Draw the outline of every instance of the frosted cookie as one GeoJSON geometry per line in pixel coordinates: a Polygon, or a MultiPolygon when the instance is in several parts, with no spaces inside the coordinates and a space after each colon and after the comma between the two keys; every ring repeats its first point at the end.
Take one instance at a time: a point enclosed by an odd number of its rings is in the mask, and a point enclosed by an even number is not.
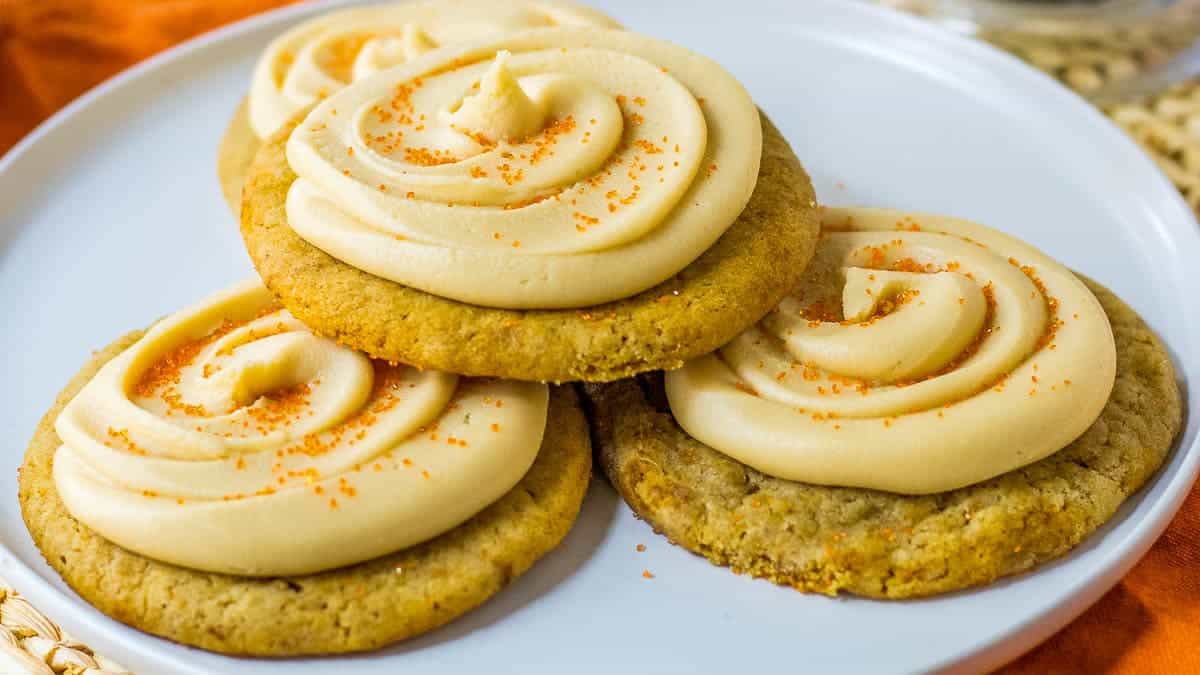
{"type": "Polygon", "coordinates": [[[398,2],[345,9],[317,16],[283,33],[266,47],[255,68],[248,97],[238,107],[221,142],[218,157],[218,174],[224,195],[235,215],[240,209],[240,194],[250,163],[262,142],[297,114],[346,85],[387,68],[404,63],[441,46],[537,27],[570,26],[621,27],[614,21],[595,9],[564,0],[525,0],[501,2],[490,0],[427,0],[416,2],[398,2]]]}
{"type": "Polygon", "coordinates": [[[248,250],[266,284],[294,314],[319,331],[380,358],[459,373],[544,381],[609,380],[656,368],[673,368],[726,342],[773,307],[796,282],[814,247],[819,226],[811,183],[784,139],[758,112],[742,86],[716,63],[680,47],[622,31],[556,28],[532,31],[435,53],[349,87],[320,103],[290,132],[285,130],[259,152],[247,186],[241,223],[248,250]]]}
{"type": "Polygon", "coordinates": [[[717,352],[662,377],[590,387],[595,437],[604,471],[636,513],[675,542],[715,562],[806,591],[898,598],[940,593],[991,582],[1063,555],[1099,526],[1162,464],[1181,425],[1181,399],[1169,357],[1162,345],[1135,312],[1098,284],[1084,283],[1040,251],[994,230],[958,219],[862,209],[828,211],[825,234],[805,279],[777,310],[717,352]]]}
{"type": "Polygon", "coordinates": [[[581,505],[591,468],[586,426],[571,390],[508,381],[476,380],[382,363],[308,332],[258,282],[240,285],[103,349],[73,380],[37,430],[20,473],[20,501],[28,529],[47,560],[80,595],[109,616],[156,635],[219,652],[276,656],[358,651],[419,634],[454,619],[497,592],[557,544],[568,531],[581,505]]]}

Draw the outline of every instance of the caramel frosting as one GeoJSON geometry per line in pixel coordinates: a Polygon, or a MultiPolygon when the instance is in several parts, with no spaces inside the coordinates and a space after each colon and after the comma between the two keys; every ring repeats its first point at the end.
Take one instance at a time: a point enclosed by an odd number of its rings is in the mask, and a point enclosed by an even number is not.
{"type": "Polygon", "coordinates": [[[253,76],[249,98],[249,112],[252,129],[261,140],[268,137],[296,114],[354,81],[414,59],[438,47],[531,28],[570,25],[620,28],[614,21],[596,10],[564,0],[521,0],[498,2],[491,0],[436,0],[413,2],[400,2],[347,9],[325,14],[297,25],[271,42],[258,61],[253,76]]]}
{"type": "Polygon", "coordinates": [[[255,280],[235,287],[161,321],[124,352],[103,367],[56,419],[56,430],[63,443],[54,456],[54,478],[58,492],[72,515],[107,539],[149,558],[199,570],[246,575],[289,575],[310,573],[359,562],[427,540],[460,524],[508,492],[534,463],[546,424],[548,393],[546,385],[496,380],[475,380],[378,362],[308,331],[255,280]]]}
{"type": "Polygon", "coordinates": [[[356,83],[318,104],[288,139],[287,157],[297,176],[286,202],[289,224],[302,238],[344,262],[368,273],[447,298],[490,307],[521,309],[585,307],[630,296],[672,277],[712,245],[738,217],[756,184],[762,139],[758,112],[744,88],[718,64],[678,46],[623,31],[559,27],[534,30],[438,51],[356,83]]]}
{"type": "Polygon", "coordinates": [[[666,376],[666,388],[673,416],[691,436],[764,473],[789,480],[917,494],[940,492],[966,486],[1037,461],[1069,444],[1096,420],[1111,393],[1115,376],[1115,347],[1108,319],[1092,293],[1067,269],[1031,246],[990,228],[956,218],[864,209],[826,209],[822,241],[804,281],[776,310],[716,353],[701,358],[666,376]]]}

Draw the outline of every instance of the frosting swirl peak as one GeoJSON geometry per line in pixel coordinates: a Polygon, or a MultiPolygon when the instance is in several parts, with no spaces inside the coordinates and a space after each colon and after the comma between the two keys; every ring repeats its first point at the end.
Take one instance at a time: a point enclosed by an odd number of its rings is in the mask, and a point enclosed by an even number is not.
{"type": "Polygon", "coordinates": [[[1032,247],[990,228],[954,218],[862,209],[826,209],[822,242],[803,282],[775,311],[713,355],[701,358],[666,376],[667,391],[674,417],[692,436],[766,473],[790,480],[926,494],[962,487],[1032,463],[1066,446],[1095,421],[1107,400],[1115,379],[1115,348],[1108,320],[1097,300],[1068,270],[1032,247]]]}
{"type": "Polygon", "coordinates": [[[499,51],[491,67],[484,75],[476,92],[467,96],[455,112],[449,114],[450,126],[485,145],[494,144],[498,141],[517,141],[541,132],[546,114],[544,103],[532,101],[506,66],[507,58],[512,55],[506,51],[499,51]]]}
{"type": "Polygon", "coordinates": [[[56,453],[53,470],[57,489],[71,514],[112,542],[151,558],[202,570],[248,575],[303,574],[350,564],[413,545],[453,528],[499,498],[519,481],[537,456],[546,420],[548,391],[546,385],[471,379],[377,362],[308,331],[256,281],[243,284],[163,320],[101,370],[62,411],[54,426],[63,444],[56,453]]]}
{"type": "Polygon", "coordinates": [[[413,60],[438,47],[530,28],[571,25],[619,28],[618,24],[596,10],[565,0],[521,0],[498,2],[491,0],[421,0],[352,8],[320,15],[285,32],[268,45],[255,67],[249,98],[250,125],[261,140],[268,137],[296,114],[349,84],[386,69],[413,60]]]}
{"type": "Polygon", "coordinates": [[[445,297],[486,306],[523,309],[582,307],[628,297],[671,277],[705,251],[737,219],[756,183],[762,140],[757,110],[740,83],[714,63],[682,48],[627,32],[549,27],[439,51],[359,82],[319,104],[293,132],[287,144],[287,160],[298,175],[287,196],[289,225],[303,238],[338,259],[374,275],[445,297]]]}

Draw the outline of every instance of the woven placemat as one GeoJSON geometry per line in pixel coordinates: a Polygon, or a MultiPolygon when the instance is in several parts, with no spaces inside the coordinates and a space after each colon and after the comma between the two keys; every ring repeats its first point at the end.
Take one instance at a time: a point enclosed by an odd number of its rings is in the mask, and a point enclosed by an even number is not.
{"type": "Polygon", "coordinates": [[[131,675],[128,670],[96,653],[85,645],[73,639],[0,578],[0,673],[15,675],[131,675]]]}
{"type": "MultiPolygon", "coordinates": [[[[1132,27],[1101,33],[1067,35],[1053,30],[1031,33],[998,31],[984,32],[981,36],[1054,76],[1081,93],[1092,91],[1112,80],[1135,76],[1191,44],[1200,33],[1200,3],[1183,3],[1173,19],[1156,27],[1132,27]]],[[[1142,101],[1111,106],[1104,111],[1142,146],[1183,194],[1189,205],[1200,217],[1200,77],[1142,101]]],[[[73,639],[0,578],[0,673],[43,675],[131,675],[129,671],[73,639]]],[[[928,10],[928,0],[880,0],[884,3],[919,13],[928,10]]]]}

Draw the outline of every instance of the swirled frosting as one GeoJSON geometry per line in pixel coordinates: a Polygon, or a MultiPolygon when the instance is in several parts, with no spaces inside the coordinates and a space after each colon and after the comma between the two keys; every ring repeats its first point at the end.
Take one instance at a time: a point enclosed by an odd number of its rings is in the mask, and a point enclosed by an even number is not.
{"type": "Polygon", "coordinates": [[[920,494],[956,489],[1015,469],[1054,453],[1082,434],[1098,417],[1114,385],[1115,349],[1110,325],[1098,301],[1070,271],[1029,245],[987,227],[954,218],[864,209],[827,209],[821,245],[804,281],[775,311],[713,355],[704,356],[665,376],[671,412],[691,436],[765,473],[789,480],[920,494]]]}
{"type": "Polygon", "coordinates": [[[300,236],[336,258],[369,273],[440,296],[484,306],[521,309],[582,307],[627,297],[668,279],[703,253],[731,225],[746,204],[756,182],[762,142],[759,115],[746,91],[732,76],[710,60],[668,43],[621,31],[551,27],[441,50],[351,85],[319,104],[290,136],[286,155],[297,176],[286,201],[289,224],[300,236]]]}
{"type": "Polygon", "coordinates": [[[251,125],[259,139],[265,139],[299,112],[350,83],[384,69],[410,61],[437,47],[537,27],[572,25],[620,28],[615,22],[598,11],[563,0],[518,0],[510,3],[491,0],[436,0],[413,2],[400,2],[348,9],[325,14],[298,25],[272,41],[257,62],[248,102],[251,125]]]}
{"type": "Polygon", "coordinates": [[[474,380],[377,362],[308,331],[256,281],[236,287],[161,321],[129,348],[106,364],[65,408],[55,423],[62,442],[53,464],[56,488],[73,516],[109,540],[150,558],[200,570],[247,575],[283,575],[309,573],[362,561],[427,540],[460,524],[509,491],[523,476],[537,456],[546,422],[548,391],[545,385],[494,380],[474,380]]]}

